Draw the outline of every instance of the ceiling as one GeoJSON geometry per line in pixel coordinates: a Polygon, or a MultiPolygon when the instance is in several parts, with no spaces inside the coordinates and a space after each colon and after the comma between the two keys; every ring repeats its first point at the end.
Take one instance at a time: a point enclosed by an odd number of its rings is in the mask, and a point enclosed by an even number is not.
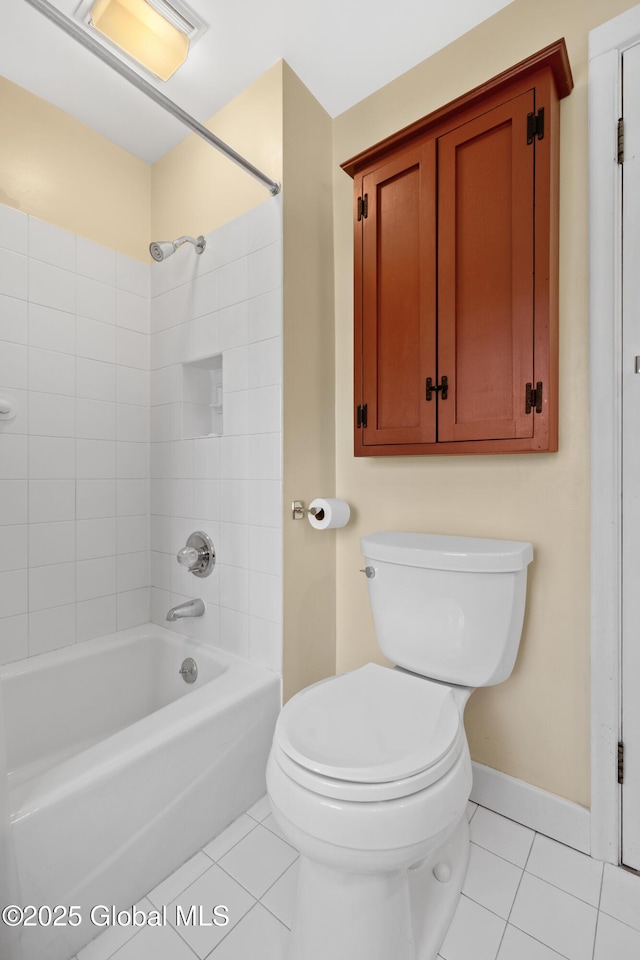
{"type": "MultiPolygon", "coordinates": [[[[507,0],[317,0],[188,0],[189,4],[210,26],[192,49],[185,65],[167,82],[154,81],[166,95],[202,123],[283,57],[332,117],[339,114],[513,1],[507,0]]],[[[148,163],[154,162],[188,134],[183,126],[22,0],[6,0],[0,37],[0,74],[60,108],[148,163]]],[[[72,17],[80,0],[51,0],[61,11],[72,17]]]]}

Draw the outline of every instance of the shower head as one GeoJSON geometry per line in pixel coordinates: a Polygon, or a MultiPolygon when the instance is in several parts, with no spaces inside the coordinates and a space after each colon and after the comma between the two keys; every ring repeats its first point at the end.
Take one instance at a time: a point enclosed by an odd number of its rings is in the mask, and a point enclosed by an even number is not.
{"type": "Polygon", "coordinates": [[[197,254],[202,254],[206,246],[206,239],[201,235],[195,239],[188,236],[181,237],[174,241],[164,241],[152,242],[149,247],[151,255],[155,261],[160,262],[171,256],[179,247],[185,243],[190,243],[194,245],[197,254]]]}

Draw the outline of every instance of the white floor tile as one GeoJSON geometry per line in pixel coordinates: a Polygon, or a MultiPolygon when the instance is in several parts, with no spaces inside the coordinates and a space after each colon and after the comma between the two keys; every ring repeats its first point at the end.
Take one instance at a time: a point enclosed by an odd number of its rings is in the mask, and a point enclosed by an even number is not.
{"type": "Polygon", "coordinates": [[[169,927],[144,927],[113,956],[112,960],[193,960],[193,953],[177,933],[169,927]]]}
{"type": "Polygon", "coordinates": [[[208,857],[215,861],[217,861],[233,848],[234,846],[256,827],[256,821],[244,814],[231,824],[216,838],[203,848],[208,857]]]}
{"type": "Polygon", "coordinates": [[[281,830],[275,819],[271,813],[263,822],[262,820],[262,826],[270,830],[274,834],[287,842],[289,842],[281,830]]]}
{"type": "Polygon", "coordinates": [[[261,960],[285,960],[289,932],[271,913],[259,904],[255,905],[237,927],[231,931],[216,950],[213,956],[216,960],[261,960]]]}
{"type": "Polygon", "coordinates": [[[598,919],[594,960],[637,960],[640,956],[640,932],[601,912],[598,919]]]}
{"type": "MultiPolygon", "coordinates": [[[[108,960],[127,942],[140,932],[140,928],[117,926],[111,926],[93,940],[78,953],[77,960],[108,960]]],[[[153,904],[146,898],[135,905],[141,909],[148,911],[155,909],[153,904]]]]}
{"type": "Polygon", "coordinates": [[[479,807],[474,815],[470,825],[470,835],[472,841],[520,867],[524,867],[535,836],[534,831],[497,814],[483,807],[479,807]]]}
{"type": "Polygon", "coordinates": [[[468,801],[467,806],[467,817],[470,822],[478,807],[478,804],[472,801],[468,801]]]}
{"type": "Polygon", "coordinates": [[[148,894],[148,898],[155,906],[160,907],[176,899],[182,892],[211,867],[211,860],[202,852],[200,852],[180,866],[175,872],[157,886],[148,894]]]}
{"type": "Polygon", "coordinates": [[[591,960],[593,950],[597,913],[596,909],[559,889],[525,872],[509,919],[510,923],[558,952],[569,960],[591,960]]]}
{"type": "Polygon", "coordinates": [[[561,955],[513,926],[508,925],[499,951],[497,960],[562,960],[561,955]]]}
{"type": "Polygon", "coordinates": [[[462,896],[446,937],[441,949],[441,956],[446,960],[495,960],[505,927],[505,922],[494,914],[467,898],[462,896]]]}
{"type": "Polygon", "coordinates": [[[255,899],[244,889],[215,864],[210,869],[185,890],[168,908],[168,921],[178,929],[181,936],[201,960],[213,950],[235,926],[255,903],[255,899]],[[178,906],[182,907],[183,913],[187,915],[190,907],[202,907],[204,917],[212,926],[197,923],[178,926],[178,906]],[[216,905],[225,905],[228,910],[229,923],[224,926],[218,926],[212,923],[212,911],[216,905]]]}
{"type": "Polygon", "coordinates": [[[471,844],[469,865],[462,893],[506,920],[511,910],[522,874],[522,869],[473,843],[471,844]]]}
{"type": "Polygon", "coordinates": [[[605,863],[604,871],[600,909],[611,916],[633,927],[640,931],[640,877],[618,867],[605,863]]]}
{"type": "Polygon", "coordinates": [[[255,897],[259,899],[296,859],[297,853],[293,848],[262,826],[258,826],[235,846],[230,852],[220,859],[219,864],[226,871],[255,897]]]}
{"type": "Polygon", "coordinates": [[[599,903],[603,868],[602,862],[595,860],[584,854],[537,833],[526,867],[527,872],[532,874],[587,902],[596,907],[599,903]]]}
{"type": "Polygon", "coordinates": [[[267,795],[265,794],[262,798],[247,811],[248,815],[259,822],[262,822],[271,812],[271,806],[267,795]]]}
{"type": "Polygon", "coordinates": [[[298,879],[299,861],[297,859],[271,887],[261,899],[262,903],[280,920],[290,929],[292,923],[298,879]]]}

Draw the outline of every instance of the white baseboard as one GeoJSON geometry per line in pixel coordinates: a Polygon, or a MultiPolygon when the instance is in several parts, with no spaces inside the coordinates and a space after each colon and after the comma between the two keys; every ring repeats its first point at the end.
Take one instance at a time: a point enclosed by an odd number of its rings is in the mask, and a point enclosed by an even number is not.
{"type": "Polygon", "coordinates": [[[491,810],[584,853],[590,854],[591,844],[591,815],[589,809],[486,766],[473,762],[473,784],[471,800],[491,810]]]}

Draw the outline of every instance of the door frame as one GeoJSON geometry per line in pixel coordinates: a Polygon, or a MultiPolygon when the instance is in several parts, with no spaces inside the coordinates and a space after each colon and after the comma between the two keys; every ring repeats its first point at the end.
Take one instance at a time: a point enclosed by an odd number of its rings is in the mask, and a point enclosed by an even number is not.
{"type": "Polygon", "coordinates": [[[589,114],[590,398],[591,448],[591,856],[619,865],[621,853],[621,790],[617,780],[617,749],[621,726],[621,650],[622,436],[621,427],[622,405],[622,166],[617,163],[617,120],[622,114],[622,56],[624,51],[640,41],[640,6],[634,7],[589,33],[589,114]]]}

